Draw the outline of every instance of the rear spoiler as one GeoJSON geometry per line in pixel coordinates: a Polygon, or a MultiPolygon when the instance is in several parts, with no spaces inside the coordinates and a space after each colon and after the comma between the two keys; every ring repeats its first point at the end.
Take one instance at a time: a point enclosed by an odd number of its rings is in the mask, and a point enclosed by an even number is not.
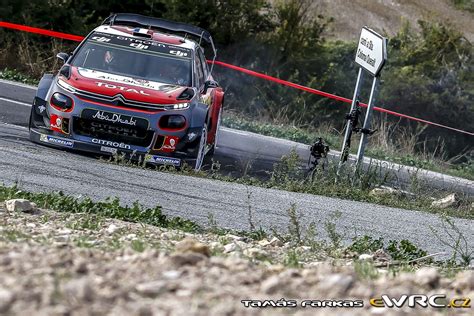
{"type": "Polygon", "coordinates": [[[174,33],[182,33],[191,35],[199,38],[199,43],[200,45],[202,40],[211,45],[214,54],[213,61],[215,60],[217,53],[211,34],[206,30],[199,27],[183,23],[171,21],[163,19],[128,13],[118,13],[116,14],[112,14],[104,20],[102,24],[117,25],[135,26],[165,30],[174,33]]]}

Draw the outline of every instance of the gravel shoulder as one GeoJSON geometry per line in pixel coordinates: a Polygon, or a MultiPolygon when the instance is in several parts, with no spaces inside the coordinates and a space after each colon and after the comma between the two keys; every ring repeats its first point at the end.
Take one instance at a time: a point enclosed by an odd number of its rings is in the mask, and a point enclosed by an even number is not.
{"type": "MultiPolygon", "coordinates": [[[[423,267],[414,273],[403,272],[394,277],[384,269],[377,269],[377,279],[366,278],[353,259],[332,259],[300,247],[296,249],[276,239],[255,241],[248,238],[229,234],[193,234],[146,225],[102,218],[87,214],[74,214],[42,210],[31,213],[9,212],[0,203],[0,314],[13,315],[231,315],[261,314],[339,315],[343,312],[358,315],[374,314],[395,315],[410,311],[369,307],[369,299],[384,294],[398,296],[404,294],[445,294],[449,297],[474,297],[474,271],[465,270],[446,279],[435,268],[423,267]],[[283,298],[289,300],[362,299],[365,307],[352,309],[336,308],[259,308],[245,307],[241,300],[279,300],[283,298]],[[292,268],[284,263],[290,250],[300,251],[301,268],[292,268]]],[[[417,308],[416,315],[446,314],[443,310],[423,309],[417,308]]],[[[470,308],[459,312],[472,312],[470,308]]]]}

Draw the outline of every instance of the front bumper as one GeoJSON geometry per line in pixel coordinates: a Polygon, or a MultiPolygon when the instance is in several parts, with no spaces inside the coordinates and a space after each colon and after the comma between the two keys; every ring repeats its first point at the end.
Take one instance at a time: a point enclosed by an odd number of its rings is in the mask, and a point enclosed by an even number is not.
{"type": "Polygon", "coordinates": [[[32,128],[30,131],[30,140],[34,142],[56,148],[86,152],[107,156],[115,156],[125,160],[144,162],[155,165],[171,165],[177,167],[181,167],[183,163],[192,164],[195,162],[195,158],[183,157],[178,157],[168,156],[164,154],[151,154],[145,151],[111,147],[78,140],[62,136],[59,136],[52,132],[44,130],[39,130],[32,128]]]}

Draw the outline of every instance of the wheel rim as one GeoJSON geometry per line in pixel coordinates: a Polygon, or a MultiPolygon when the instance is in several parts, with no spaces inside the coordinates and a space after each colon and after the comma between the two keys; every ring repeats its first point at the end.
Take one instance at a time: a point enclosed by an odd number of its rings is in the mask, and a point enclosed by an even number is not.
{"type": "Polygon", "coordinates": [[[201,169],[205,154],[205,149],[207,137],[207,127],[206,124],[203,128],[201,138],[200,140],[198,153],[196,159],[195,168],[193,168],[197,171],[199,171],[201,169]]]}

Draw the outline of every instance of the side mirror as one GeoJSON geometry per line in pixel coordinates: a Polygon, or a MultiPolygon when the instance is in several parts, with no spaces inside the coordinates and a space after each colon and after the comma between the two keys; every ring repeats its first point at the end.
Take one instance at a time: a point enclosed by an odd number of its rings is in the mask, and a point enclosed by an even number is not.
{"type": "Polygon", "coordinates": [[[57,54],[56,57],[61,60],[64,62],[62,63],[66,63],[69,58],[69,55],[67,53],[61,52],[57,54]]]}
{"type": "Polygon", "coordinates": [[[218,88],[219,86],[219,85],[216,81],[212,80],[207,80],[204,84],[203,94],[206,94],[208,89],[211,88],[218,88]]]}

